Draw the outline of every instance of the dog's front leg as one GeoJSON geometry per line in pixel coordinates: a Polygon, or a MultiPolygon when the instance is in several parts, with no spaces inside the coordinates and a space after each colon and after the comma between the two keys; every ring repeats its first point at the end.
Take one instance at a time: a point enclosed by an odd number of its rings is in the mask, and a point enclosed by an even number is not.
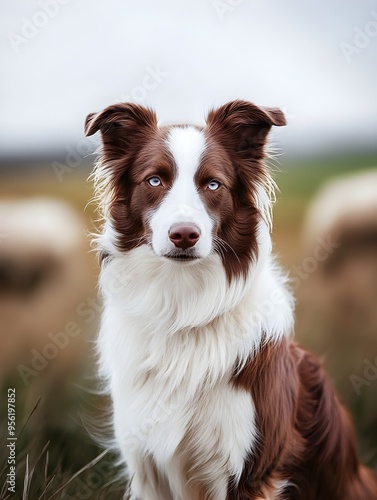
{"type": "Polygon", "coordinates": [[[127,462],[128,474],[130,482],[129,487],[129,496],[125,495],[125,500],[177,500],[172,497],[170,489],[165,477],[158,469],[152,457],[134,453],[132,459],[128,457],[127,462]]]}

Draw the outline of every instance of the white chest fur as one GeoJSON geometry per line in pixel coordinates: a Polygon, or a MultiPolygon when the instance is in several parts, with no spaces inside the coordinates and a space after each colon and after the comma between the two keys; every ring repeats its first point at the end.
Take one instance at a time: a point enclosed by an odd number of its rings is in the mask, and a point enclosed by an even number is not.
{"type": "Polygon", "coordinates": [[[98,345],[102,374],[108,381],[114,404],[114,426],[116,442],[133,478],[133,494],[147,500],[159,498],[182,500],[199,497],[200,484],[205,484],[207,493],[217,500],[225,499],[227,482],[230,476],[241,474],[245,457],[252,448],[256,435],[254,406],[250,394],[233,388],[229,382],[235,364],[244,362],[260,345],[262,335],[277,338],[290,332],[292,319],[291,299],[278,273],[267,262],[245,281],[241,279],[229,286],[218,258],[214,256],[201,263],[184,268],[157,258],[148,247],[139,247],[125,256],[117,257],[102,270],[101,285],[106,303],[98,345]],[[157,475],[166,476],[166,485],[157,475]]]}

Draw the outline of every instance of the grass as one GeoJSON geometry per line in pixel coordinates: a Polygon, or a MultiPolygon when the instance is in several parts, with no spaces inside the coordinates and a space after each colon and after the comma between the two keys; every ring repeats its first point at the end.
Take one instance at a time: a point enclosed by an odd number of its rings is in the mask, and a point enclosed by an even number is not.
{"type": "MultiPolygon", "coordinates": [[[[25,402],[29,399],[26,393],[27,389],[20,384],[18,380],[10,379],[5,387],[16,387],[17,401],[17,438],[16,457],[17,467],[15,495],[9,493],[6,474],[10,471],[6,462],[8,454],[3,446],[0,456],[0,500],[13,498],[25,500],[79,499],[83,498],[116,499],[121,497],[124,486],[118,480],[119,470],[116,465],[116,457],[111,453],[97,446],[90,436],[84,423],[82,415],[88,414],[88,408],[97,410],[101,401],[68,384],[65,389],[56,391],[56,387],[52,387],[50,392],[37,397],[30,410],[25,402]]],[[[0,415],[2,425],[0,431],[2,444],[6,443],[7,430],[5,410],[0,415]]],[[[2,390],[3,401],[7,398],[2,390]]]]}

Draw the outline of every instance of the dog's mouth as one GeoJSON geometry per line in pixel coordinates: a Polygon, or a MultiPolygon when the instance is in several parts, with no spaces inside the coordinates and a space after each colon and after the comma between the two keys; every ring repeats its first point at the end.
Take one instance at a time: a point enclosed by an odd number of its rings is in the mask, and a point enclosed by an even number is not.
{"type": "Polygon", "coordinates": [[[187,262],[198,260],[200,257],[193,252],[191,251],[184,251],[180,252],[170,252],[163,255],[165,258],[176,261],[187,262]]]}

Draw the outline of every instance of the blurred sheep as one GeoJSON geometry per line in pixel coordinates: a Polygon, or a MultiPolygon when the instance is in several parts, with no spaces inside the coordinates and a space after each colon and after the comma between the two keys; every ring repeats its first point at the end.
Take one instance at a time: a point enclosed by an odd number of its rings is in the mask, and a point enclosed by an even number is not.
{"type": "Polygon", "coordinates": [[[322,244],[324,251],[321,258],[317,259],[317,266],[313,266],[314,272],[307,279],[311,286],[316,282],[321,291],[317,296],[323,305],[339,311],[343,320],[348,324],[353,313],[356,321],[361,313],[364,315],[363,327],[372,320],[371,309],[376,311],[374,328],[377,335],[377,171],[369,171],[339,179],[328,183],[316,197],[309,208],[303,232],[303,255],[316,255],[316,247],[322,244]]]}
{"type": "MultiPolygon", "coordinates": [[[[91,295],[96,296],[88,252],[85,224],[83,217],[67,204],[58,200],[37,198],[19,201],[0,201],[0,376],[6,374],[20,363],[27,367],[31,364],[33,350],[40,352],[49,341],[49,337],[62,330],[69,320],[78,322],[77,309],[81,302],[91,295]]],[[[49,369],[58,369],[60,365],[75,356],[74,351],[78,339],[73,339],[70,346],[58,352],[49,369]]]]}
{"type": "Polygon", "coordinates": [[[315,198],[309,208],[303,230],[302,258],[301,265],[303,273],[297,283],[297,317],[296,330],[299,337],[307,346],[326,356],[329,370],[345,399],[358,417],[359,425],[364,429],[377,429],[377,322],[377,169],[336,179],[325,185],[315,198]]]}
{"type": "Polygon", "coordinates": [[[327,268],[330,263],[336,266],[358,257],[362,253],[364,257],[366,252],[375,260],[377,253],[377,171],[369,171],[330,182],[323,188],[312,203],[308,213],[304,230],[304,244],[307,250],[314,246],[319,237],[326,238],[330,237],[339,244],[337,251],[333,252],[330,259],[327,263],[327,268]]]}

